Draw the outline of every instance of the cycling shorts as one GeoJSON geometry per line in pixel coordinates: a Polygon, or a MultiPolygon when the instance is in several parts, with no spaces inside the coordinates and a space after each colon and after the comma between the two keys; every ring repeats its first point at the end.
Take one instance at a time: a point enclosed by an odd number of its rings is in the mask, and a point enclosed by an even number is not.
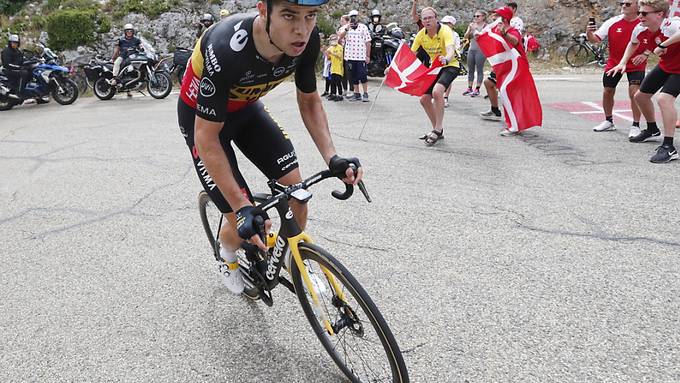
{"type": "MultiPolygon", "coordinates": [[[[243,193],[252,202],[252,193],[239,170],[235,153],[231,143],[233,142],[239,149],[268,179],[279,179],[293,170],[298,168],[298,162],[295,151],[287,133],[273,119],[260,101],[256,101],[240,110],[226,114],[225,124],[220,133],[219,138],[228,160],[234,176],[243,193]]],[[[181,131],[190,150],[196,172],[203,187],[217,207],[223,214],[233,211],[210,175],[202,161],[194,142],[195,110],[180,99],[178,103],[178,119],[181,131]]]]}
{"type": "Polygon", "coordinates": [[[425,93],[431,95],[435,85],[440,84],[444,86],[444,89],[447,89],[453,81],[460,73],[460,67],[446,66],[448,67],[442,67],[437,77],[437,79],[430,87],[425,93]]]}

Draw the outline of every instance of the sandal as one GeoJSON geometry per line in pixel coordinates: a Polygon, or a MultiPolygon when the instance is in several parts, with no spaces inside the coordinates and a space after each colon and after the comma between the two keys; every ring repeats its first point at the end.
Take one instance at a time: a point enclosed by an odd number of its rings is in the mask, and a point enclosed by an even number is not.
{"type": "Polygon", "coordinates": [[[417,137],[422,140],[427,140],[428,137],[433,133],[437,135],[438,135],[438,139],[444,139],[443,132],[435,131],[437,130],[433,130],[429,133],[423,134],[424,135],[417,137]]]}
{"type": "Polygon", "coordinates": [[[433,131],[429,133],[427,137],[425,139],[425,143],[427,146],[431,146],[435,144],[438,140],[443,138],[443,132],[438,132],[440,131],[433,130],[433,131]]]}

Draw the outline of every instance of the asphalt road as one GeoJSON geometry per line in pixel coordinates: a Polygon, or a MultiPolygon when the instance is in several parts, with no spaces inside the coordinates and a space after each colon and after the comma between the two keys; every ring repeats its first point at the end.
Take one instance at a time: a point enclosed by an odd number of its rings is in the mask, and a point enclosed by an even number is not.
{"type": "MultiPolygon", "coordinates": [[[[626,125],[614,132],[594,133],[584,116],[549,107],[555,103],[597,102],[600,97],[599,76],[562,76],[537,80],[544,107],[544,126],[517,137],[499,137],[500,124],[478,120],[477,113],[487,108],[486,100],[461,97],[464,84],[457,80],[445,118],[445,140],[428,149],[416,137],[430,129],[416,99],[382,88],[367,125],[362,127],[372,103],[325,103],[339,153],[359,156],[366,169],[366,184],[375,202],[368,204],[358,195],[346,202],[334,200],[328,192],[340,186],[330,181],[313,189],[309,231],[318,243],[342,260],[374,298],[396,335],[414,382],[559,382],[571,381],[680,382],[680,227],[677,188],[680,183],[679,162],[656,166],[648,161],[658,143],[628,144],[626,125]]],[[[87,97],[66,108],[55,104],[23,106],[0,114],[0,381],[259,382],[343,382],[343,377],[315,338],[293,294],[278,288],[272,309],[232,296],[221,286],[199,220],[196,199],[200,186],[175,119],[176,94],[164,100],[118,97],[106,103],[87,97]]],[[[288,82],[264,98],[272,113],[292,136],[305,175],[324,166],[294,106],[294,87],[288,82]]],[[[240,165],[254,189],[263,190],[266,180],[243,160],[240,165]]],[[[375,99],[378,83],[371,82],[371,99],[375,99]]],[[[623,84],[616,99],[626,100],[623,84]]]]}

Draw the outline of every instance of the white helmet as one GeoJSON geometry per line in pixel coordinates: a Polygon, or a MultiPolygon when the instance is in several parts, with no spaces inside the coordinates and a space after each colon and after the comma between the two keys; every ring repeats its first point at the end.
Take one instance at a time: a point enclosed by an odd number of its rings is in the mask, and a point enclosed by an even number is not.
{"type": "Polygon", "coordinates": [[[352,17],[353,16],[358,16],[358,14],[359,14],[357,10],[351,10],[348,15],[348,16],[352,17]]]}
{"type": "Polygon", "coordinates": [[[8,42],[11,43],[13,42],[20,43],[19,35],[13,34],[9,36],[8,42]]]}
{"type": "Polygon", "coordinates": [[[441,20],[442,23],[449,23],[453,25],[457,24],[456,23],[456,21],[455,17],[448,15],[444,17],[441,20]]]}
{"type": "Polygon", "coordinates": [[[135,31],[134,26],[130,23],[128,23],[124,25],[123,30],[126,31],[130,30],[134,33],[135,31]]]}
{"type": "Polygon", "coordinates": [[[373,9],[371,13],[371,16],[381,16],[381,14],[379,10],[377,9],[373,9]]]}

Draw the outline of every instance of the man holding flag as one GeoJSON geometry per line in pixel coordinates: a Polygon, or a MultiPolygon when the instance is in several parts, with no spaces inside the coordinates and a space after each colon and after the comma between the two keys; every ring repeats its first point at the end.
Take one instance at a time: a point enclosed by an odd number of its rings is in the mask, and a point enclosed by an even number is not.
{"type": "Polygon", "coordinates": [[[458,61],[456,57],[453,33],[449,27],[438,22],[436,9],[427,6],[421,12],[421,20],[424,26],[417,34],[411,47],[412,52],[424,51],[429,59],[431,69],[441,66],[434,82],[420,98],[420,102],[432,125],[432,131],[422,136],[428,146],[435,144],[439,139],[443,138],[444,92],[458,75],[460,70],[458,61]]]}
{"type": "MultiPolygon", "coordinates": [[[[529,70],[529,66],[523,46],[520,32],[510,24],[514,12],[508,7],[502,7],[493,11],[499,18],[480,33],[476,33],[477,42],[480,48],[491,64],[496,77],[500,100],[505,110],[506,129],[501,132],[502,136],[512,135],[528,128],[542,126],[542,110],[534,81],[529,70]]],[[[500,117],[498,99],[495,103],[490,97],[492,104],[490,113],[500,117]]]]}

